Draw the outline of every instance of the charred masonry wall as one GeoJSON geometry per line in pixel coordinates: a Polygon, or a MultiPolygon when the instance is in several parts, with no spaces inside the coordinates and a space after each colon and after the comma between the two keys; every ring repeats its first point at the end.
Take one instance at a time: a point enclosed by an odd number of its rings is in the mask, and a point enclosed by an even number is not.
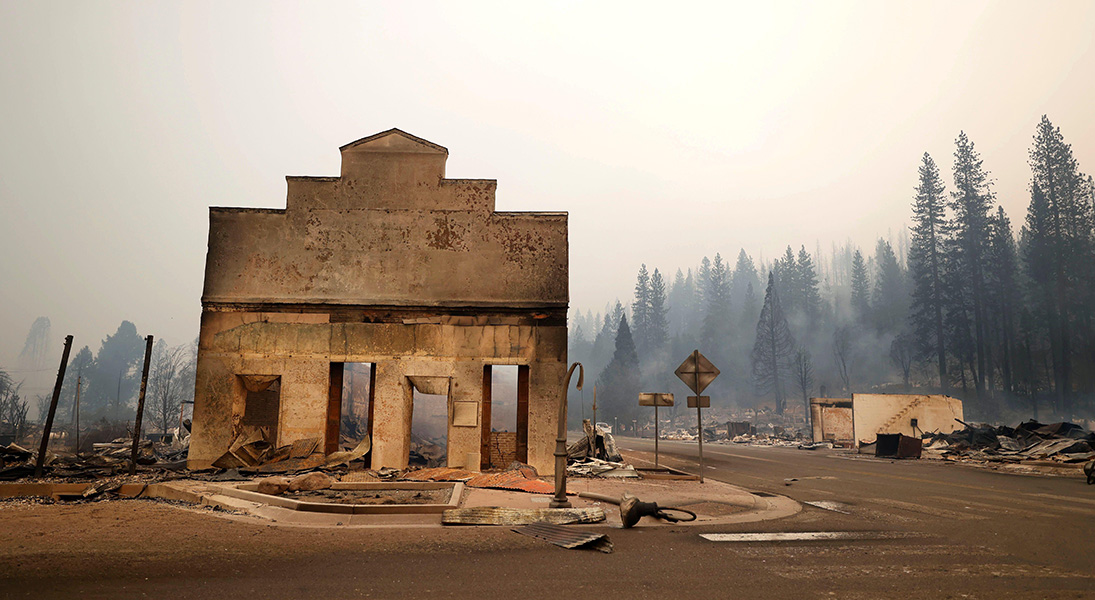
{"type": "Polygon", "coordinates": [[[485,365],[527,366],[527,461],[543,473],[552,473],[557,411],[566,369],[568,283],[567,214],[494,212],[495,181],[444,179],[446,149],[394,129],[343,147],[341,177],[289,177],[286,209],[211,208],[190,463],[192,469],[207,466],[225,451],[243,426],[246,375],[279,376],[276,443],[281,446],[299,439],[329,437],[328,418],[333,363],[374,363],[371,467],[404,467],[408,458],[414,381],[443,382],[448,396],[448,465],[480,460],[490,406],[485,409],[485,365]]]}

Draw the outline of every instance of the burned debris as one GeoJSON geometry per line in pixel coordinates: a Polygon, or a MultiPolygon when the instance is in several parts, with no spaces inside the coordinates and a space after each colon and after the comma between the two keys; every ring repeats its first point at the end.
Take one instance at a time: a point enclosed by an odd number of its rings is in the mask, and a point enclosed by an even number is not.
{"type": "Polygon", "coordinates": [[[964,428],[947,434],[933,433],[924,435],[925,450],[946,459],[963,459],[994,463],[1019,463],[1033,461],[1051,461],[1055,463],[1070,464],[1084,463],[1095,459],[1095,434],[1078,425],[1067,422],[1044,424],[1032,420],[1021,423],[1014,427],[983,425],[963,423],[964,428]]]}

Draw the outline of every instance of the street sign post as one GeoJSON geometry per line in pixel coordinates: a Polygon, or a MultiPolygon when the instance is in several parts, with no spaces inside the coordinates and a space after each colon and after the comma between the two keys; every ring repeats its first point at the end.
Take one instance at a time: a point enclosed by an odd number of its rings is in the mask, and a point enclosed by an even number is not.
{"type": "Polygon", "coordinates": [[[697,395],[688,397],[688,407],[696,407],[698,426],[698,449],[700,470],[699,474],[700,482],[704,482],[703,436],[702,417],[702,408],[710,406],[710,400],[708,396],[699,396],[721,372],[705,357],[696,349],[692,354],[676,369],[675,374],[697,395]]]}
{"type": "Polygon", "coordinates": [[[659,423],[658,408],[661,406],[672,407],[674,404],[674,397],[672,393],[639,393],[639,406],[653,406],[655,411],[655,468],[659,468],[659,423]]]}
{"type": "Polygon", "coordinates": [[[710,408],[710,396],[687,396],[687,408],[710,408]]]}

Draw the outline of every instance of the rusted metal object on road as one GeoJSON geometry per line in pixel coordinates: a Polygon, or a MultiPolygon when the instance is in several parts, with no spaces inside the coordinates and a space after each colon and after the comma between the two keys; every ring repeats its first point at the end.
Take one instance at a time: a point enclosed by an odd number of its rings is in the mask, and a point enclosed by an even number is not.
{"type": "Polygon", "coordinates": [[[620,507],[621,519],[624,528],[631,528],[644,516],[651,516],[671,523],[695,521],[697,517],[696,513],[685,509],[673,507],[660,507],[654,502],[643,502],[633,495],[627,492],[620,498],[589,492],[579,492],[579,497],[616,504],[620,507]],[[670,514],[671,512],[682,513],[684,517],[670,514]]]}
{"type": "MultiPolygon", "coordinates": [[[[556,493],[556,500],[558,496],[558,488],[547,482],[527,475],[516,470],[497,473],[484,473],[471,478],[465,482],[467,486],[475,488],[484,488],[523,491],[536,494],[547,494],[556,493]]],[[[564,486],[562,498],[566,499],[566,491],[564,486]]],[[[557,508],[554,501],[549,506],[557,508]]],[[[570,504],[567,500],[565,508],[569,508],[570,504]]]]}
{"type": "Polygon", "coordinates": [[[613,547],[606,534],[569,529],[565,527],[546,523],[537,523],[514,528],[513,532],[543,540],[567,549],[586,548],[595,549],[604,553],[609,553],[613,552],[613,547]]]}
{"type": "Polygon", "coordinates": [[[884,457],[904,459],[907,458],[920,458],[922,451],[922,439],[911,437],[900,434],[878,434],[876,442],[875,457],[884,457]]]}

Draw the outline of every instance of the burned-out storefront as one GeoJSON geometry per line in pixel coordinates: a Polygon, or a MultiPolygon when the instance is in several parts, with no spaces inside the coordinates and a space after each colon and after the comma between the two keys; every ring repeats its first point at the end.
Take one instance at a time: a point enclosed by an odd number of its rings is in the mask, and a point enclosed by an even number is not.
{"type": "Polygon", "coordinates": [[[204,287],[190,468],[207,467],[239,438],[261,430],[277,446],[318,438],[317,452],[331,453],[349,440],[372,436],[371,467],[405,467],[410,456],[413,430],[421,425],[430,445],[449,466],[482,467],[514,457],[550,474],[558,408],[566,366],[568,283],[567,214],[495,211],[496,180],[445,179],[447,149],[394,129],[343,146],[340,177],[289,177],[285,209],[212,208],[204,287]],[[512,372],[514,404],[505,411],[511,424],[499,427],[495,380],[500,369],[512,372]]]}

